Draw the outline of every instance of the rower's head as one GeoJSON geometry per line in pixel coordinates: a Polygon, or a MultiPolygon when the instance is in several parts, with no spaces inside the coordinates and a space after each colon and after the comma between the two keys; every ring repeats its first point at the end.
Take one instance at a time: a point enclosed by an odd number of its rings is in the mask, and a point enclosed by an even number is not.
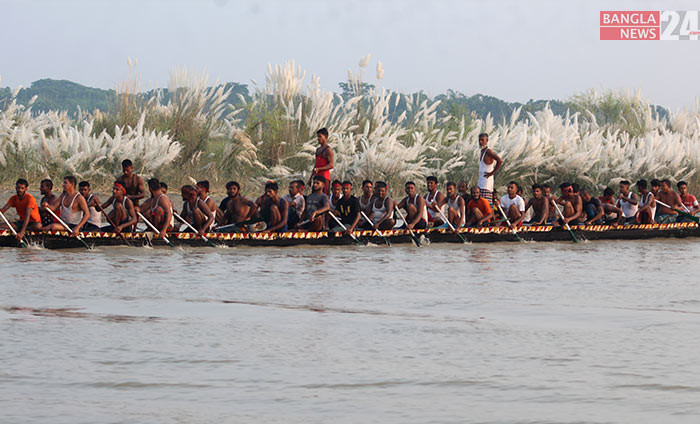
{"type": "Polygon", "coordinates": [[[230,197],[234,197],[239,194],[240,190],[240,184],[236,181],[230,181],[226,183],[226,187],[227,195],[230,197]]]}
{"type": "Polygon", "coordinates": [[[120,200],[126,195],[126,191],[125,187],[119,182],[117,181],[113,184],[112,193],[113,197],[120,200]]]}
{"type": "Polygon", "coordinates": [[[574,195],[578,195],[580,190],[580,187],[578,183],[572,183],[571,185],[573,192],[574,195]]]}
{"type": "Polygon", "coordinates": [[[661,191],[665,193],[667,193],[671,191],[671,184],[670,180],[666,179],[665,179],[661,181],[661,191]]]}
{"type": "Polygon", "coordinates": [[[582,187],[579,191],[581,197],[584,201],[588,202],[590,201],[592,197],[590,193],[587,189],[583,188],[582,187]]]}
{"type": "Polygon", "coordinates": [[[489,137],[487,133],[480,133],[478,136],[478,141],[481,148],[485,148],[486,147],[488,143],[489,137]]]}
{"type": "Polygon", "coordinates": [[[87,181],[81,181],[78,186],[78,190],[81,195],[86,198],[90,195],[91,187],[90,188],[90,183],[87,181]]]}
{"type": "Polygon", "coordinates": [[[513,181],[512,181],[507,184],[507,194],[508,194],[510,198],[514,198],[517,194],[518,190],[518,184],[513,181]]]}
{"type": "Polygon", "coordinates": [[[330,190],[333,195],[334,198],[339,197],[341,193],[342,189],[342,185],[340,181],[338,180],[334,180],[331,185],[331,190],[330,190]]]}
{"type": "Polygon", "coordinates": [[[635,185],[640,193],[644,194],[646,193],[648,189],[647,190],[648,185],[646,180],[644,179],[640,179],[642,180],[638,180],[635,185]]]}
{"type": "Polygon", "coordinates": [[[372,195],[373,189],[373,184],[371,180],[365,179],[362,183],[362,190],[365,197],[369,197],[372,195]]]}
{"type": "Polygon", "coordinates": [[[45,179],[40,182],[40,191],[43,197],[44,196],[48,196],[50,195],[53,188],[53,184],[52,180],[48,179],[45,179]]]}
{"type": "Polygon", "coordinates": [[[542,188],[543,194],[544,196],[549,198],[551,195],[551,186],[548,184],[542,184],[542,188]]]}
{"type": "Polygon", "coordinates": [[[191,201],[195,199],[198,195],[198,190],[194,187],[191,185],[185,185],[181,187],[181,192],[182,200],[185,201],[191,201]]]}
{"type": "Polygon", "coordinates": [[[295,196],[299,193],[299,186],[296,180],[290,182],[288,188],[288,189],[290,196],[294,197],[295,196]]]}
{"type": "Polygon", "coordinates": [[[326,182],[326,178],[320,175],[315,175],[312,180],[312,191],[317,193],[323,190],[325,186],[326,182]]]}
{"type": "Polygon", "coordinates": [[[414,197],[416,194],[416,186],[414,182],[413,181],[409,181],[405,183],[405,190],[406,194],[410,197],[414,197]]]}
{"type": "Polygon", "coordinates": [[[382,199],[384,199],[385,198],[387,194],[388,188],[386,183],[382,181],[378,181],[375,183],[375,187],[377,195],[378,196],[382,199]]]}
{"type": "MultiPolygon", "coordinates": [[[[606,187],[603,192],[603,197],[607,199],[608,200],[612,200],[615,194],[613,189],[609,187],[606,187]]],[[[640,180],[640,181],[636,183],[638,184],[643,181],[644,185],[645,188],[646,186],[646,181],[644,180],[640,180]]]]}
{"type": "Polygon", "coordinates": [[[65,176],[63,180],[62,186],[64,191],[69,193],[73,193],[76,189],[77,181],[76,177],[72,176],[65,176]]]}
{"type": "Polygon", "coordinates": [[[457,189],[460,195],[466,195],[468,192],[468,187],[466,181],[460,181],[457,185],[457,189]]]}
{"type": "Polygon", "coordinates": [[[472,200],[478,200],[480,197],[480,188],[477,186],[475,186],[471,188],[471,192],[472,200]]]}
{"type": "Polygon", "coordinates": [[[651,190],[653,193],[657,193],[659,191],[661,183],[658,179],[652,179],[650,182],[651,190]]]}
{"type": "Polygon", "coordinates": [[[149,191],[152,195],[156,195],[161,193],[160,181],[156,178],[152,178],[147,181],[149,191]]]}
{"type": "Polygon", "coordinates": [[[275,198],[277,195],[279,188],[277,183],[273,181],[268,181],[265,185],[264,189],[265,193],[266,196],[270,198],[275,198]]]}
{"type": "Polygon", "coordinates": [[[294,181],[297,183],[298,193],[302,195],[303,195],[304,192],[306,187],[306,183],[303,180],[299,179],[294,181]]]}
{"type": "Polygon", "coordinates": [[[534,198],[538,199],[542,198],[543,194],[543,190],[541,185],[536,183],[532,185],[532,191],[534,198]]]}
{"type": "Polygon", "coordinates": [[[352,193],[353,187],[352,182],[346,180],[342,182],[342,191],[343,197],[348,198],[352,195],[352,193]]]}
{"type": "Polygon", "coordinates": [[[561,184],[560,184],[559,188],[563,197],[567,197],[573,196],[574,192],[571,183],[565,182],[561,184]]]}
{"type": "Polygon", "coordinates": [[[437,189],[438,185],[438,181],[437,177],[433,176],[428,176],[426,179],[426,183],[428,191],[432,192],[437,189]]]}
{"type": "Polygon", "coordinates": [[[446,183],[446,188],[447,196],[451,198],[453,198],[457,196],[457,188],[456,183],[455,183],[451,181],[446,183]]]}
{"type": "Polygon", "coordinates": [[[163,194],[167,194],[168,188],[168,187],[166,183],[161,181],[160,184],[161,191],[163,194]]]}
{"type": "Polygon", "coordinates": [[[686,196],[688,192],[688,186],[687,182],[683,181],[679,181],[677,184],[677,187],[679,192],[682,196],[686,196]]]}
{"type": "Polygon", "coordinates": [[[626,180],[624,180],[619,183],[619,185],[620,193],[624,195],[628,195],[629,192],[630,182],[626,180]]]}
{"type": "Polygon", "coordinates": [[[127,159],[126,159],[121,162],[123,173],[124,175],[129,176],[133,174],[133,164],[131,160],[127,159]]]}
{"type": "Polygon", "coordinates": [[[208,194],[210,190],[210,185],[208,180],[203,180],[196,183],[196,187],[201,197],[206,197],[208,194]]]}
{"type": "Polygon", "coordinates": [[[322,145],[326,143],[329,135],[328,131],[325,127],[318,130],[317,130],[316,134],[318,142],[322,145]]]}
{"type": "Polygon", "coordinates": [[[16,193],[19,198],[22,198],[25,194],[28,188],[28,182],[27,180],[23,178],[19,178],[16,182],[16,193]]]}
{"type": "Polygon", "coordinates": [[[373,196],[377,196],[378,194],[378,189],[377,184],[381,182],[382,181],[376,181],[373,186],[372,192],[373,196]]]}

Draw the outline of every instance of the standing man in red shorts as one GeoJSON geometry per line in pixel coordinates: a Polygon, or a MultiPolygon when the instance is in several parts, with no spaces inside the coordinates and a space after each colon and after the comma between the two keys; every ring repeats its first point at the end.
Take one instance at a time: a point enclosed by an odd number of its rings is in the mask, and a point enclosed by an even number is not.
{"type": "Polygon", "coordinates": [[[326,182],[323,190],[326,195],[329,193],[330,180],[330,170],[334,168],[334,155],[332,150],[328,144],[328,130],[325,128],[321,128],[316,133],[318,141],[320,145],[316,150],[315,155],[315,163],[311,177],[308,184],[311,184],[311,179],[316,175],[324,177],[326,182]]]}

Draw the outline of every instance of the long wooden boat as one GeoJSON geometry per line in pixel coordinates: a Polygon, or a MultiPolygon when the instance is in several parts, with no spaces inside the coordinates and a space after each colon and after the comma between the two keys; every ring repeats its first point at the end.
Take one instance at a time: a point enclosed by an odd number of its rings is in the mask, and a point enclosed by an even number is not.
{"type": "MultiPolygon", "coordinates": [[[[213,244],[223,246],[284,246],[307,245],[351,245],[355,243],[353,239],[341,233],[323,231],[319,232],[249,233],[210,233],[204,234],[213,244]]],[[[625,240],[636,239],[700,237],[700,227],[695,223],[673,223],[669,224],[630,225],[617,227],[606,225],[580,225],[571,227],[578,238],[584,240],[625,240]]],[[[27,232],[24,238],[27,242],[50,249],[84,248],[81,242],[65,231],[52,231],[48,232],[27,232]]],[[[481,228],[463,228],[458,231],[466,241],[475,243],[488,242],[512,242],[517,240],[511,231],[505,227],[485,227],[481,228]]],[[[531,226],[516,229],[520,238],[526,241],[571,241],[570,233],[560,228],[549,226],[531,226]]],[[[82,232],[81,236],[89,246],[122,246],[127,245],[117,234],[106,232],[82,232]]],[[[422,239],[431,243],[460,243],[461,239],[449,230],[441,229],[415,230],[416,235],[422,239]]],[[[163,240],[156,239],[153,233],[148,232],[122,233],[132,246],[167,246],[163,240]]],[[[172,233],[167,236],[173,244],[183,246],[209,246],[198,235],[191,233],[172,233]]],[[[392,244],[412,244],[411,236],[407,230],[394,229],[382,232],[392,244]]],[[[370,231],[357,231],[353,234],[362,241],[377,244],[385,244],[384,240],[370,231]]],[[[0,230],[0,247],[19,247],[17,241],[9,230],[0,230]]]]}

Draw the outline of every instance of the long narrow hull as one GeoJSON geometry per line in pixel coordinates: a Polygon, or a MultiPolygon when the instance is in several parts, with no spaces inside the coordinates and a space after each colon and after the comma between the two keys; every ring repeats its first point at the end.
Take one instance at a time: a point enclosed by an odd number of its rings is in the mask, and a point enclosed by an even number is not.
{"type": "MultiPolygon", "coordinates": [[[[320,232],[250,233],[209,233],[205,236],[216,245],[231,246],[284,246],[307,245],[351,245],[355,243],[350,237],[342,233],[320,232]]],[[[700,237],[700,227],[694,223],[634,225],[616,227],[604,225],[586,226],[575,226],[571,228],[578,238],[584,240],[619,239],[635,239],[700,237]]],[[[64,231],[26,232],[25,241],[51,249],[74,248],[83,248],[81,242],[64,231]]],[[[460,233],[465,240],[476,243],[518,241],[510,230],[504,227],[460,228],[460,233]]],[[[571,237],[568,232],[560,228],[550,226],[520,227],[517,234],[525,241],[570,241],[571,237]]],[[[118,234],[104,232],[82,232],[82,236],[89,246],[123,246],[127,244],[118,234]]],[[[415,230],[416,235],[432,243],[461,243],[460,238],[450,231],[441,229],[415,230]]],[[[124,233],[125,238],[132,246],[166,246],[165,242],[154,238],[153,233],[124,233]]],[[[173,244],[185,246],[206,246],[209,245],[196,235],[191,233],[172,233],[167,236],[173,244]]],[[[408,230],[390,230],[382,232],[391,244],[408,244],[412,242],[408,230]]],[[[0,247],[18,247],[17,241],[9,230],[0,230],[0,247]]],[[[384,240],[368,231],[355,231],[355,236],[362,241],[377,244],[385,244],[384,240]]]]}

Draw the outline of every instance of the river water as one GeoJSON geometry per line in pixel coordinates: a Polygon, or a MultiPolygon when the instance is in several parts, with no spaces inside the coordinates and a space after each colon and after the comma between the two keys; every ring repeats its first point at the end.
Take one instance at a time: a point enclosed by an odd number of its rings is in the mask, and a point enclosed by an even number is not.
{"type": "Polygon", "coordinates": [[[698,287],[700,244],[695,240],[568,242],[375,247],[211,248],[154,249],[119,247],[64,251],[0,249],[0,422],[16,423],[373,423],[521,423],[700,422],[700,291],[698,287]]]}

